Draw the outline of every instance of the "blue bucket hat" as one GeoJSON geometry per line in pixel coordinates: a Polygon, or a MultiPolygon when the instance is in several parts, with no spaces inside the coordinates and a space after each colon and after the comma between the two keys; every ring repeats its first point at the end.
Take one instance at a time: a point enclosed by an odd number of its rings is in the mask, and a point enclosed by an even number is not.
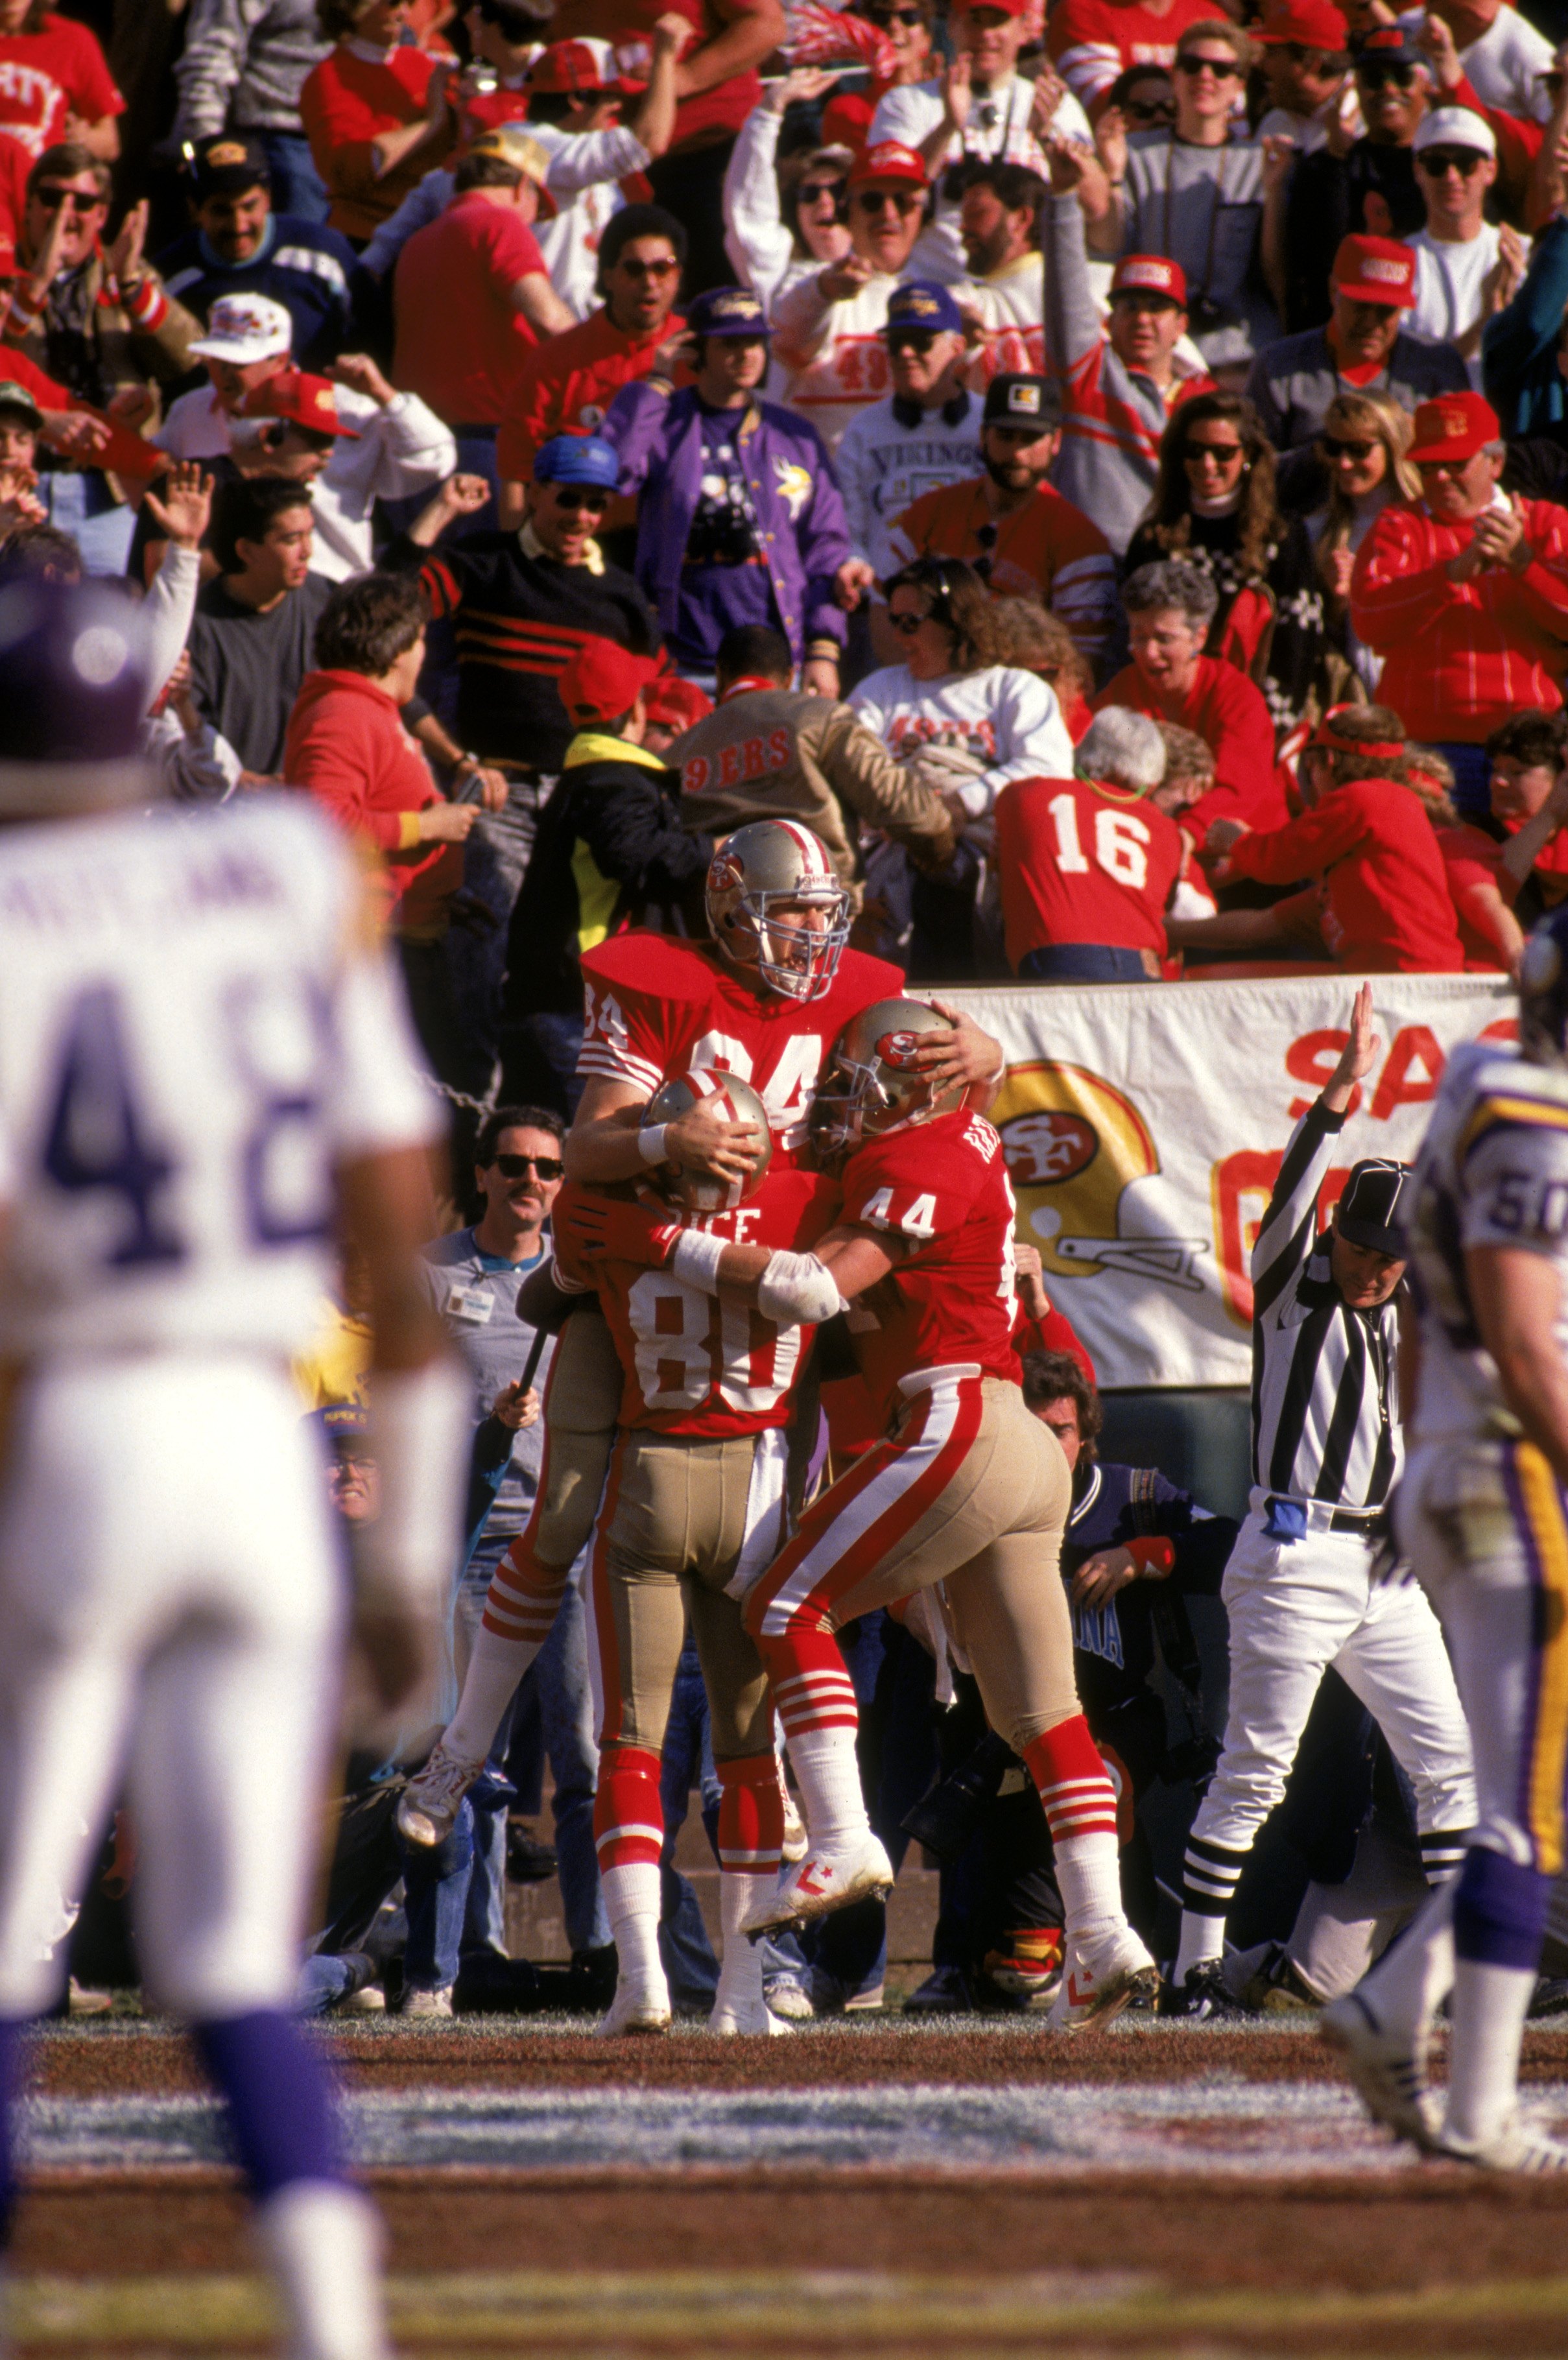
{"type": "Polygon", "coordinates": [[[599,437],[561,434],[545,442],[536,453],[532,473],[533,481],[592,486],[615,490],[620,473],[620,460],[615,445],[599,437]]]}
{"type": "Polygon", "coordinates": [[[948,288],[930,282],[912,281],[898,287],[888,300],[886,324],[881,333],[885,339],[899,330],[917,330],[928,333],[950,332],[964,334],[966,322],[948,288]]]}
{"type": "Polygon", "coordinates": [[[687,326],[692,335],[753,340],[769,337],[770,330],[766,310],[755,292],[736,287],[723,287],[702,293],[687,308],[687,326]]]}

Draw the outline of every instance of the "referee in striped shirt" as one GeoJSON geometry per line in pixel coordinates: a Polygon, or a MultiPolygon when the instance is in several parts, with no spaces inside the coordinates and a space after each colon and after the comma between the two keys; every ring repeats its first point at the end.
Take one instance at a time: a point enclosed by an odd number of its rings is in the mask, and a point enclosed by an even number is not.
{"type": "Polygon", "coordinates": [[[1414,1790],[1423,1865],[1433,1883],[1457,1869],[1476,1808],[1468,1734],[1438,1622],[1418,1586],[1371,1583],[1371,1531],[1401,1465],[1396,1363],[1407,1167],[1382,1158],[1354,1165],[1327,1232],[1317,1232],[1316,1203],[1357,1083],[1377,1062],[1370,985],[1356,993],[1346,1045],[1325,1089],[1292,1133],[1253,1253],[1253,1477],[1249,1513],[1228,1563],[1222,1591],[1229,1621],[1230,1701],[1224,1752],[1187,1841],[1180,1950],[1160,2003],[1163,2013],[1204,2017],[1227,2006],[1221,1974],[1225,1916],[1257,1833],[1280,1799],[1323,1675],[1331,1665],[1377,1720],[1414,1790]]]}

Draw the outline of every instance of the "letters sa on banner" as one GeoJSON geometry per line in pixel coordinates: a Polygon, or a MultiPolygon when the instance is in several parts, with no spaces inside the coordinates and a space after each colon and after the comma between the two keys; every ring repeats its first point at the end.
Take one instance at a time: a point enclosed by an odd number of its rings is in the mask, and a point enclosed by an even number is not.
{"type": "MultiPolygon", "coordinates": [[[[1018,1206],[1018,1236],[1040,1247],[1049,1293],[1084,1338],[1105,1386],[1240,1385],[1249,1382],[1250,1251],[1292,1126],[1326,1081],[1343,1045],[1357,978],[1316,976],[1294,979],[951,992],[1003,1044],[1009,1068],[993,1111],[1018,1206]]],[[[1513,1040],[1512,995],[1503,977],[1374,977],[1379,1064],[1356,1095],[1320,1206],[1325,1221],[1352,1164],[1363,1155],[1414,1155],[1451,1049],[1480,1033],[1513,1040]]]]}

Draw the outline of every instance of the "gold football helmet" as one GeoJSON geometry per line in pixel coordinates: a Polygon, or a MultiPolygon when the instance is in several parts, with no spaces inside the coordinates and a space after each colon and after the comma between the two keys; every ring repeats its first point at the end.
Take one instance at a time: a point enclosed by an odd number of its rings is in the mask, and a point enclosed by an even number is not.
{"type": "Polygon", "coordinates": [[[852,1151],[865,1135],[877,1136],[930,1120],[960,1106],[964,1086],[956,1083],[936,1098],[915,1059],[920,1044],[932,1033],[952,1032],[951,1023],[924,1003],[906,999],[879,1000],[853,1018],[839,1035],[813,1098],[810,1136],[823,1160],[852,1151]]]}
{"type": "Polygon", "coordinates": [[[760,1158],[744,1181],[732,1182],[668,1163],[657,1168],[652,1184],[665,1201],[691,1212],[710,1213],[734,1209],[757,1191],[768,1169],[773,1151],[768,1112],[761,1098],[749,1083],[724,1070],[695,1068],[665,1079],[640,1119],[647,1128],[673,1121],[702,1101],[708,1101],[726,1121],[754,1123],[760,1130],[763,1143],[760,1158]]]}
{"type": "Polygon", "coordinates": [[[1158,1175],[1161,1168],[1149,1128],[1127,1097],[1086,1067],[1043,1061],[1011,1067],[990,1117],[1000,1133],[1009,1177],[1020,1206],[1020,1233],[1038,1245],[1046,1274],[1067,1277],[1114,1270],[1201,1292],[1192,1263],[1209,1241],[1128,1232],[1121,1227],[1126,1193],[1138,1182],[1158,1175]]]}
{"type": "Polygon", "coordinates": [[[830,988],[849,936],[851,899],[820,838],[800,822],[767,817],[741,826],[716,847],[706,879],[705,905],[710,928],[723,953],[739,967],[756,969],[767,989],[800,1002],[821,998],[830,988]],[[826,912],[826,925],[819,929],[784,913],[786,904],[826,912]]]}

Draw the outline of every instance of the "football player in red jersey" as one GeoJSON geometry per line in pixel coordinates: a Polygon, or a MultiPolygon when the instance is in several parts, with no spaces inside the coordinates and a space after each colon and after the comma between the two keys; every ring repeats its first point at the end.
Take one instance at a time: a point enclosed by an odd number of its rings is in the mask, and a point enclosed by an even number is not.
{"type": "MultiPolygon", "coordinates": [[[[995,1129],[922,1076],[920,1045],[942,1022],[921,1004],[902,1000],[866,1010],[844,1030],[815,1109],[817,1138],[843,1153],[843,1217],[811,1253],[692,1240],[677,1248],[688,1283],[711,1286],[723,1306],[753,1307],[776,1324],[819,1322],[847,1306],[866,1379],[889,1415],[891,1432],[808,1509],[794,1537],[746,1595],[745,1619],[771,1679],[804,1804],[811,1847],[786,1881],[745,1922],[750,1933],[805,1921],[891,1884],[890,1865],[867,1820],[857,1771],[855,1693],[833,1634],[838,1624],[941,1581],[957,1641],[972,1661],[992,1723],[1029,1765],[1048,1815],[1067,1921],[1068,1959],[1051,2023],[1073,2029],[1104,2017],[1158,1983],[1156,1968],[1121,1908],[1115,1794],[1076,1698],[1066,1596],[1055,1575],[1072,1484],[1061,1449],[1024,1408],[1013,1349],[1015,1206],[995,1129]]],[[[600,1251],[632,1251],[639,1207],[616,1207],[600,1216],[600,1251]]],[[[658,1261],[670,1242],[648,1224],[642,1251],[658,1261]]]]}
{"type": "MultiPolygon", "coordinates": [[[[721,1222],[724,1234],[793,1250],[821,1233],[833,1213],[800,1166],[813,1092],[833,1041],[849,1018],[902,981],[890,966],[846,949],[849,900],[820,840],[800,823],[768,818],[737,830],[714,854],[706,900],[717,948],[642,933],[618,936],[584,956],[586,1088],[565,1151],[570,1186],[557,1205],[557,1281],[597,1284],[609,1322],[574,1316],[558,1347],[546,1401],[547,1456],[534,1516],[494,1579],[458,1713],[399,1809],[399,1825],[416,1841],[439,1841],[479,1767],[510,1694],[543,1640],[599,1499],[599,1473],[618,1418],[628,1433],[615,1457],[594,1560],[592,1624],[600,1650],[605,1737],[595,1821],[604,1890],[622,1973],[604,2031],[659,2030],[670,2016],[658,1950],[659,1754],[675,1656],[657,1703],[636,1659],[641,1612],[679,1651],[681,1572],[708,1682],[724,1795],[719,1832],[726,1945],[713,2028],[766,2031],[758,1956],[738,1938],[739,1912],[774,1884],[782,1819],[761,1666],[724,1591],[746,1531],[762,1532],[780,1454],[757,1438],[784,1426],[800,1342],[765,1341],[766,1380],[738,1372],[736,1317],[666,1283],[637,1291],[647,1270],[576,1272],[563,1234],[578,1186],[653,1177],[670,1165],[741,1191],[763,1158],[771,1160],[760,1191],[721,1222]],[[768,1122],[737,1122],[723,1092],[702,1091],[669,1121],[651,1121],[648,1101],[668,1075],[696,1071],[752,1082],[768,1122]]],[[[921,1047],[921,1066],[936,1087],[985,1100],[1004,1069],[1000,1044],[962,1019],[921,1047]]]]}

